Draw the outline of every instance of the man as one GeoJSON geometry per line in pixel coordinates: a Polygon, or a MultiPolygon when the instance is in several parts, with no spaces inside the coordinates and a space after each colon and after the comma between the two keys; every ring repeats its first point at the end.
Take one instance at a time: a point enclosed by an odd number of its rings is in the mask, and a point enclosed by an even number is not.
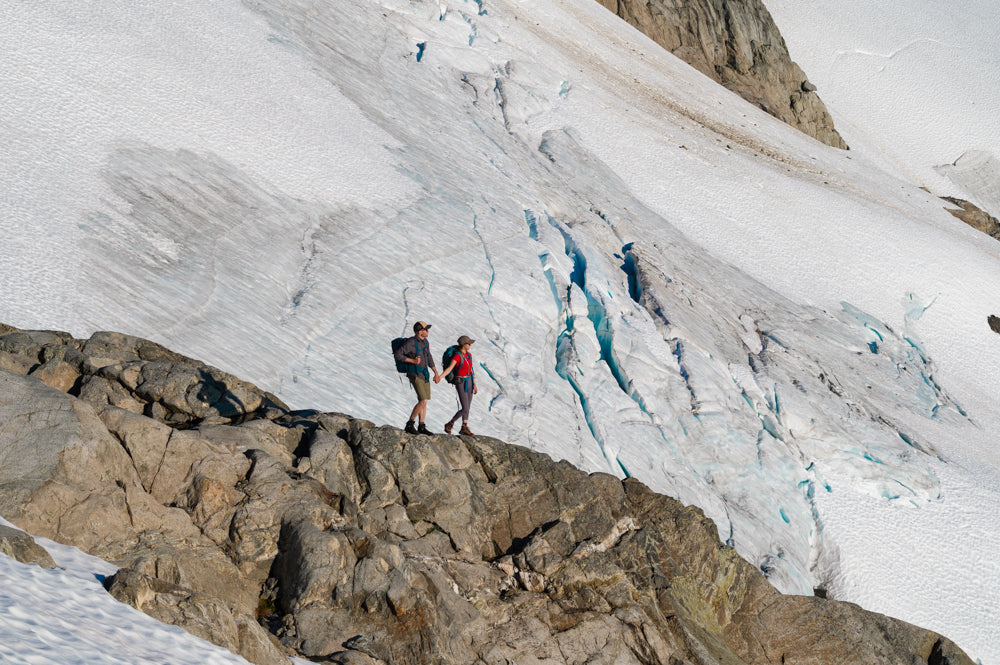
{"type": "Polygon", "coordinates": [[[427,428],[425,424],[427,404],[431,397],[430,376],[429,369],[433,371],[433,379],[435,383],[439,382],[441,377],[436,368],[427,340],[431,326],[423,321],[419,321],[413,325],[414,336],[406,340],[396,351],[394,355],[396,361],[408,365],[406,374],[417,395],[417,402],[404,429],[409,434],[433,434],[427,428]],[[414,428],[414,422],[419,418],[419,426],[414,428]]]}

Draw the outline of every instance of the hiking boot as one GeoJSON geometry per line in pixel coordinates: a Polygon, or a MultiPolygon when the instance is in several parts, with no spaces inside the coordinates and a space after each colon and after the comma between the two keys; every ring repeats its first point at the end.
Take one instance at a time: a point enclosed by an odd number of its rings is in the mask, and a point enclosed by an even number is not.
{"type": "Polygon", "coordinates": [[[404,430],[405,432],[411,434],[418,434],[418,431],[414,425],[414,421],[412,419],[405,424],[404,430]]]}
{"type": "Polygon", "coordinates": [[[459,433],[462,435],[469,436],[476,436],[469,429],[465,424],[461,428],[459,433]]]}
{"type": "Polygon", "coordinates": [[[454,423],[450,422],[444,425],[444,432],[448,434],[451,434],[453,424],[454,423]]]}
{"type": "Polygon", "coordinates": [[[417,429],[417,433],[425,435],[429,435],[433,434],[425,425],[424,423],[420,423],[417,429]]]}

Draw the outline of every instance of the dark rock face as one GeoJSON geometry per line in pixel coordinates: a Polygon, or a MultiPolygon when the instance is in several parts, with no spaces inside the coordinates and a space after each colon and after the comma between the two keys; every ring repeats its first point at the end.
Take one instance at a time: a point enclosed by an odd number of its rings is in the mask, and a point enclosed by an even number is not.
{"type": "Polygon", "coordinates": [[[825,106],[799,66],[791,61],[786,45],[771,16],[761,0],[597,0],[678,57],[770,114],[830,146],[846,149],[847,145],[834,128],[833,122],[825,106]]]}
{"type": "Polygon", "coordinates": [[[79,546],[122,566],[106,586],[119,599],[263,664],[286,663],[285,652],[333,663],[805,663],[972,663],[953,643],[931,632],[838,601],[780,595],[755,568],[718,541],[715,525],[699,510],[652,492],[640,482],[584,472],[535,452],[485,437],[415,436],[339,414],[287,411],[271,396],[199,363],[151,346],[144,359],[140,339],[102,335],[94,345],[62,334],[0,329],[0,446],[0,513],[32,532],[79,546]],[[67,395],[50,386],[38,372],[56,357],[77,374],[67,395]],[[94,376],[106,390],[85,391],[94,376]]]}
{"type": "Polygon", "coordinates": [[[952,204],[958,208],[946,208],[952,215],[974,228],[1000,241],[1000,221],[971,202],[962,199],[951,197],[941,197],[946,201],[952,204]]]}

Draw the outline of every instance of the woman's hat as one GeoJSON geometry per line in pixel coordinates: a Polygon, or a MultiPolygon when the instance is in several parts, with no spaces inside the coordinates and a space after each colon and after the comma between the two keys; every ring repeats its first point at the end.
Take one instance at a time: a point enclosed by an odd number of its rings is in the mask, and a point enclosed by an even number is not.
{"type": "Polygon", "coordinates": [[[465,335],[460,336],[457,341],[459,346],[463,346],[463,345],[467,344],[471,345],[476,341],[465,335]]]}

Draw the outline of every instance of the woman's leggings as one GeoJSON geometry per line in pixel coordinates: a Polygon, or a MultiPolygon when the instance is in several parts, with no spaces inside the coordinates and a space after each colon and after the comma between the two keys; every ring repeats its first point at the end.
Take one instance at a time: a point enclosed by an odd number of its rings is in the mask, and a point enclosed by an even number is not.
{"type": "Polygon", "coordinates": [[[452,418],[450,423],[461,417],[464,423],[468,421],[470,408],[473,395],[472,380],[464,380],[456,384],[456,388],[458,397],[461,407],[452,418]]]}

